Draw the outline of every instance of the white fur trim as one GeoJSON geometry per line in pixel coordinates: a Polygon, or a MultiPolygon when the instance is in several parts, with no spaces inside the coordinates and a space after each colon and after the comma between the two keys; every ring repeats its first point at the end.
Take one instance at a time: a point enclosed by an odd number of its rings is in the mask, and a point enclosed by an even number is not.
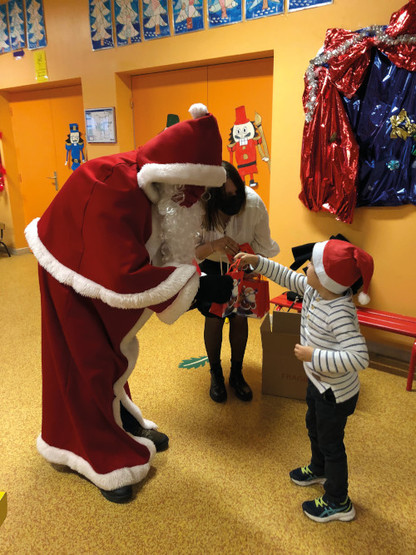
{"type": "Polygon", "coordinates": [[[195,274],[189,281],[186,286],[179,293],[174,302],[169,305],[166,310],[160,313],[157,313],[158,318],[163,322],[167,324],[173,324],[184,312],[188,310],[198,291],[200,282],[199,275],[195,274]]]}
{"type": "Polygon", "coordinates": [[[118,469],[106,474],[100,474],[94,471],[90,464],[86,460],[70,451],[54,447],[46,443],[40,434],[37,439],[37,448],[39,453],[52,464],[64,465],[84,476],[99,488],[111,491],[120,487],[136,484],[145,478],[150,468],[150,463],[118,469]]]}
{"type": "Polygon", "coordinates": [[[162,164],[150,163],[142,166],[137,175],[138,184],[144,191],[152,203],[157,203],[159,199],[159,193],[154,183],[163,183],[177,185],[192,185],[208,187],[221,187],[226,181],[226,170],[221,166],[186,163],[162,164]]]}
{"type": "Polygon", "coordinates": [[[369,295],[363,292],[360,292],[358,296],[358,302],[362,305],[366,305],[370,302],[370,298],[369,295]]]}
{"type": "Polygon", "coordinates": [[[191,264],[183,264],[176,268],[168,278],[157,286],[141,293],[122,294],[112,291],[64,266],[48,251],[39,238],[37,224],[40,218],[36,218],[25,228],[25,235],[28,243],[39,264],[58,281],[73,288],[78,293],[83,296],[99,299],[106,304],[113,307],[126,309],[135,308],[143,308],[153,305],[157,305],[170,299],[180,291],[197,271],[195,266],[191,264]]]}
{"type": "Polygon", "coordinates": [[[349,287],[338,283],[328,276],[325,270],[323,262],[323,255],[324,249],[328,241],[324,241],[315,244],[313,250],[312,257],[312,261],[316,275],[318,276],[319,280],[323,287],[336,294],[341,294],[349,288],[349,287]]]}
{"type": "Polygon", "coordinates": [[[189,113],[192,115],[193,119],[196,119],[204,116],[208,114],[208,110],[206,106],[204,104],[200,103],[196,103],[191,105],[189,109],[189,113]]]}

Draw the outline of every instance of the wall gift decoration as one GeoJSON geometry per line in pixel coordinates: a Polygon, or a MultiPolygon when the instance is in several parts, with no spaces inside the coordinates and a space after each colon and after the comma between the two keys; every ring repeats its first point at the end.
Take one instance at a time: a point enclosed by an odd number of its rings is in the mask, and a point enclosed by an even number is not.
{"type": "Polygon", "coordinates": [[[114,3],[115,14],[116,36],[117,46],[121,46],[141,42],[139,10],[138,0],[115,0],[114,3]]]}
{"type": "Polygon", "coordinates": [[[93,51],[97,50],[114,47],[113,35],[112,10],[111,0],[89,0],[90,29],[93,51]]]}
{"type": "Polygon", "coordinates": [[[7,9],[7,4],[1,4],[0,7],[0,54],[8,52],[11,50],[8,26],[7,9]]]}
{"type": "Polygon", "coordinates": [[[43,0],[26,0],[27,35],[28,50],[32,50],[45,47],[47,43],[46,38],[44,19],[43,0]]]}

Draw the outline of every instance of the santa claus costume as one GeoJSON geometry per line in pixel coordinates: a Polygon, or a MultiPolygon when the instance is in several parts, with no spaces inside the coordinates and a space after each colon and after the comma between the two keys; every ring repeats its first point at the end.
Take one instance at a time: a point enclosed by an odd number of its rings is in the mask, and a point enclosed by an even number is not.
{"type": "MultiPolygon", "coordinates": [[[[26,229],[27,241],[39,263],[42,316],[42,352],[43,398],[42,429],[37,441],[38,450],[49,462],[65,465],[83,475],[102,490],[111,491],[139,482],[146,476],[155,450],[154,443],[144,437],[138,437],[124,430],[121,410],[145,429],[156,428],[154,423],[143,418],[140,409],[131,399],[127,381],[136,363],[138,352],[137,333],[154,311],[165,323],[172,323],[189,308],[197,293],[200,281],[196,265],[192,263],[194,250],[186,222],[192,206],[206,187],[221,186],[225,181],[225,172],[222,166],[222,144],[216,120],[203,105],[197,104],[189,109],[194,118],[169,127],[136,151],[94,159],[84,164],[73,173],[41,218],[33,220],[26,229]],[[168,187],[180,185],[181,199],[172,204],[178,208],[181,225],[166,225],[172,206],[169,193],[163,201],[164,190],[160,183],[168,187]],[[188,239],[171,236],[185,228],[188,239]],[[187,249],[177,247],[185,242],[187,249]]],[[[190,216],[196,229],[200,224],[199,213],[190,216]]]]}

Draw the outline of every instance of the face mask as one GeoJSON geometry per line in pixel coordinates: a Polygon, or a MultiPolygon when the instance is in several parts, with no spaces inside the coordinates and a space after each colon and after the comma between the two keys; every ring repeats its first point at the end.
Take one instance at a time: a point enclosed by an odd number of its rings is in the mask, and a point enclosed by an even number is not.
{"type": "Polygon", "coordinates": [[[219,209],[227,215],[232,216],[237,214],[240,212],[243,202],[243,200],[237,195],[227,196],[227,197],[223,198],[219,204],[219,209]]]}

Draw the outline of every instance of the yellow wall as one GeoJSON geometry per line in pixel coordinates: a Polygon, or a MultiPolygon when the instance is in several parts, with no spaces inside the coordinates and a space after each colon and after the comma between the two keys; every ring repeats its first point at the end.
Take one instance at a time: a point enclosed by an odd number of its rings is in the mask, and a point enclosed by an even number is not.
{"type": "MultiPolygon", "coordinates": [[[[303,80],[308,63],[322,45],[326,30],[331,27],[355,29],[371,25],[388,23],[391,13],[405,4],[405,0],[337,0],[331,5],[188,34],[144,42],[139,44],[92,53],[89,31],[88,2],[84,0],[65,2],[58,0],[44,0],[48,40],[46,52],[50,84],[81,79],[84,108],[116,106],[118,144],[114,145],[88,145],[88,158],[130,149],[134,147],[130,96],[130,75],[270,55],[274,55],[274,77],[270,214],[273,235],[281,247],[280,262],[291,263],[291,247],[300,243],[327,239],[332,234],[341,233],[374,255],[376,267],[371,289],[372,306],[385,310],[416,315],[416,296],[414,282],[416,271],[415,241],[416,233],[415,206],[391,208],[361,208],[356,211],[353,225],[342,224],[327,214],[310,212],[297,200],[300,189],[299,166],[304,115],[302,106],[303,80]]],[[[19,87],[36,86],[32,53],[28,51],[23,59],[16,62],[11,54],[0,55],[0,91],[19,87]]],[[[21,247],[22,225],[18,191],[11,200],[17,247],[21,247]]],[[[0,130],[7,115],[3,100],[0,104],[0,130]]],[[[9,153],[7,164],[13,166],[13,156],[9,153]]],[[[271,293],[278,293],[280,289],[274,286],[271,293]]]]}

